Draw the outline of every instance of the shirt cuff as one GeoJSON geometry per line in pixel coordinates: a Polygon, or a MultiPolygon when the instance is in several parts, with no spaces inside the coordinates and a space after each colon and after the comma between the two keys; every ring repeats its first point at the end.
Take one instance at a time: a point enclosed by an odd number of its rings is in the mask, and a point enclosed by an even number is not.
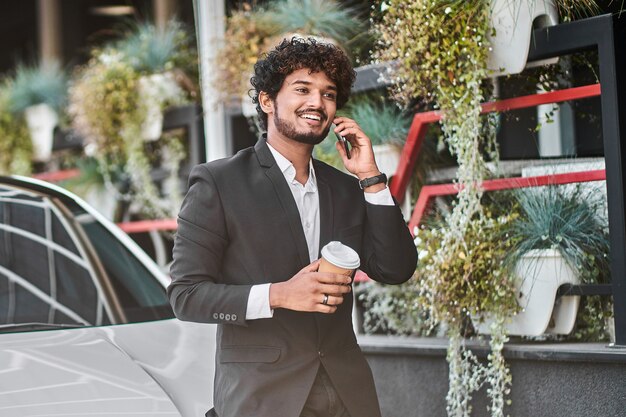
{"type": "Polygon", "coordinates": [[[388,187],[387,187],[382,190],[374,193],[364,193],[364,195],[366,202],[375,205],[389,206],[393,206],[394,202],[392,196],[388,187]]]}
{"type": "Polygon", "coordinates": [[[270,307],[269,296],[270,283],[266,283],[268,284],[253,285],[249,294],[246,313],[246,320],[269,318],[273,317],[273,311],[270,307]]]}

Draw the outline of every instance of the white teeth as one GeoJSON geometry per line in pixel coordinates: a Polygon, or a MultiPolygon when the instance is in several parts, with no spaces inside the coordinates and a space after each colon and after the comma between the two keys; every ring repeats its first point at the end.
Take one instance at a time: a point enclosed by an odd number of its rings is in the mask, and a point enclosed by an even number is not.
{"type": "Polygon", "coordinates": [[[302,117],[307,119],[319,121],[321,120],[321,117],[315,115],[307,114],[303,114],[302,117]]]}

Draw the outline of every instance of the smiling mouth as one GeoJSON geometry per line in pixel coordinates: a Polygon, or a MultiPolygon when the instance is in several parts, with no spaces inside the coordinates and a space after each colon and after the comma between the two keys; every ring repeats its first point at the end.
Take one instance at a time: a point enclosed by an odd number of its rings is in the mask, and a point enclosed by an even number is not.
{"type": "Polygon", "coordinates": [[[297,115],[300,115],[298,116],[304,119],[309,120],[320,122],[326,118],[321,114],[316,112],[312,112],[308,111],[309,112],[301,112],[297,115]]]}

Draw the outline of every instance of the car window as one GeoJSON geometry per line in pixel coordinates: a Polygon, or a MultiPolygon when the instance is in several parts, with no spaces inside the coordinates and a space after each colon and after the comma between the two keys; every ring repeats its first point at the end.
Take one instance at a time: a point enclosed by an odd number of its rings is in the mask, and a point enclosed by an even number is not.
{"type": "Polygon", "coordinates": [[[0,323],[6,324],[25,323],[46,323],[100,325],[111,322],[104,310],[103,297],[97,286],[89,264],[84,258],[75,242],[76,238],[56,206],[48,199],[38,194],[5,186],[0,186],[0,323]]]}
{"type": "Polygon", "coordinates": [[[104,268],[113,287],[128,321],[133,322],[157,320],[174,317],[165,289],[149,270],[132,254],[130,250],[107,229],[90,215],[85,214],[77,216],[92,244],[104,268]]]}

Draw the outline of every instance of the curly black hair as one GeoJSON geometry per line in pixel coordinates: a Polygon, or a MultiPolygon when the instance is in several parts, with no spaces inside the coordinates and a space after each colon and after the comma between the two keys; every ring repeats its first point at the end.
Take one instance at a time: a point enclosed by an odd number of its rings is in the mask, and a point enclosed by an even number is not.
{"type": "Polygon", "coordinates": [[[265,91],[271,99],[275,99],[286,77],[293,72],[307,67],[312,72],[322,72],[337,85],[337,109],[341,108],[347,103],[356,74],[348,57],[340,48],[332,44],[318,41],[313,38],[294,37],[290,39],[285,39],[262,59],[257,62],[254,67],[254,75],[250,80],[253,87],[252,96],[263,129],[267,129],[268,116],[261,108],[259,101],[259,93],[265,91]]]}

